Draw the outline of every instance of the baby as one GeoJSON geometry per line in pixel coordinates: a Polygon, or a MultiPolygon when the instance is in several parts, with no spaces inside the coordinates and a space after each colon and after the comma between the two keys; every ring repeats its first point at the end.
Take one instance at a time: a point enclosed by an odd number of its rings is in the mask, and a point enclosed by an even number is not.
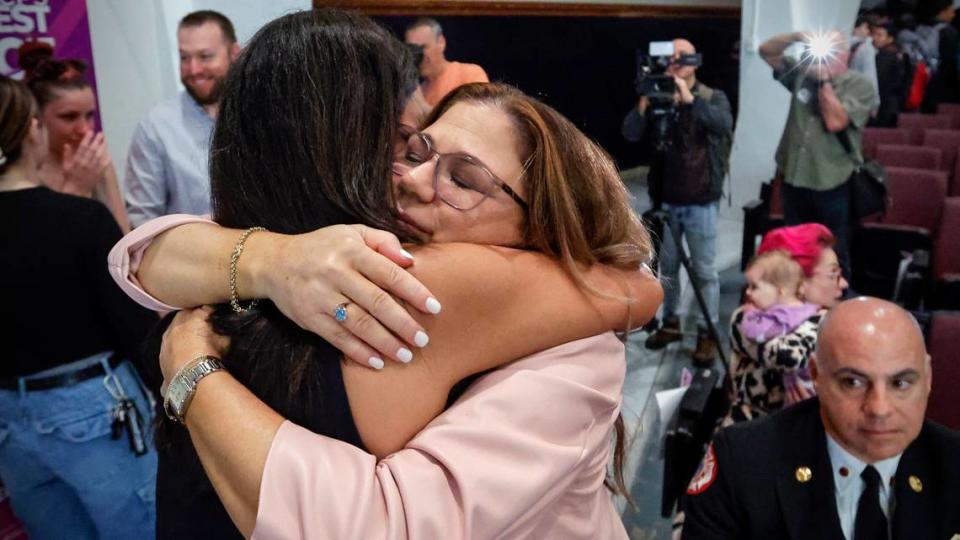
{"type": "MultiPolygon", "coordinates": [[[[774,250],[756,256],[749,264],[745,272],[747,304],[743,318],[739,326],[740,333],[747,339],[761,344],[767,341],[790,333],[820,309],[818,305],[803,302],[800,298],[803,275],[802,267],[793,260],[785,250],[774,250]]],[[[814,394],[809,370],[805,367],[797,370],[784,372],[785,403],[789,405],[814,394]]]]}

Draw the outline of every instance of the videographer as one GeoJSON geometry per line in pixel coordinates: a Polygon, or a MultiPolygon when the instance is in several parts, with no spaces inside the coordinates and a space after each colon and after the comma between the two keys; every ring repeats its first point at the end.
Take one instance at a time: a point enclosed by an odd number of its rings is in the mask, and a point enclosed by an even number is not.
{"type": "MultiPolygon", "coordinates": [[[[622,133],[627,140],[637,142],[643,139],[659,151],[648,178],[652,200],[668,215],[666,226],[672,227],[678,238],[686,236],[694,275],[701,288],[713,323],[718,324],[719,291],[718,274],[715,264],[718,204],[728,161],[732,127],[730,102],[722,91],[710,88],[695,79],[699,58],[692,43],[683,39],[675,39],[670,57],[663,58],[667,77],[638,73],[638,91],[641,95],[638,104],[627,113],[622,125],[622,133]],[[672,88],[672,93],[663,98],[663,92],[672,88]],[[661,86],[657,79],[669,83],[661,86]]],[[[680,257],[673,233],[663,232],[659,259],[660,272],[664,279],[663,325],[646,340],[646,348],[659,349],[681,339],[679,320],[676,313],[680,298],[679,277],[680,257]]],[[[710,336],[702,312],[698,322],[698,337],[694,360],[699,363],[712,362],[719,344],[710,336]]]]}
{"type": "Polygon", "coordinates": [[[848,69],[849,49],[846,36],[837,30],[821,34],[800,32],[775,36],[761,45],[759,51],[764,60],[772,67],[774,76],[792,95],[788,116],[776,156],[778,175],[783,179],[782,200],[785,223],[789,226],[810,222],[824,224],[836,238],[835,248],[845,277],[849,279],[850,178],[861,155],[861,132],[869,117],[874,98],[874,90],[868,78],[848,69]]]}

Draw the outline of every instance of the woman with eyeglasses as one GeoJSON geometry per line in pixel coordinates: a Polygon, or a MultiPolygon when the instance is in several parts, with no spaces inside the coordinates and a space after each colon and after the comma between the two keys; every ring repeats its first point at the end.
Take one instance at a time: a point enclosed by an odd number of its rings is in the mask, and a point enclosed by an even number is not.
{"type": "Polygon", "coordinates": [[[393,151],[403,95],[416,84],[399,43],[368,20],[332,9],[286,16],[265,26],[250,42],[228,76],[211,152],[215,218],[225,229],[201,223],[179,226],[156,238],[145,253],[136,246],[151,233],[137,231],[115,250],[114,264],[121,279],[132,279],[124,265],[143,257],[135,278],[157,299],[182,305],[262,298],[256,307],[220,305],[210,316],[200,309],[179,314],[166,332],[159,358],[168,390],[168,408],[188,429],[171,431],[171,453],[161,455],[158,490],[159,536],[231,536],[237,532],[223,523],[228,514],[243,534],[261,537],[627,537],[605,485],[612,435],[617,429],[624,370],[623,347],[609,331],[638,325],[653,315],[662,295],[658,282],[640,266],[650,255],[649,239],[633,212],[611,160],[559,113],[505,85],[471,85],[450,94],[395,157],[393,151]],[[363,222],[427,244],[413,250],[412,277],[365,243],[410,266],[394,235],[361,227],[335,226],[302,235],[325,224],[363,222]],[[209,476],[209,487],[183,480],[185,473],[209,476]],[[386,295],[379,285],[410,303],[408,308],[386,295]],[[465,390],[462,382],[493,369],[465,390]],[[194,448],[204,471],[190,465],[194,448]],[[240,233],[260,225],[274,232],[240,233]],[[224,505],[213,503],[211,485],[224,505]],[[389,191],[392,170],[397,193],[389,191]],[[207,370],[199,380],[193,366],[207,370]]]}
{"type": "Polygon", "coordinates": [[[723,422],[724,426],[776,412],[787,402],[792,403],[813,396],[812,385],[802,384],[809,379],[809,357],[815,352],[820,321],[826,311],[839,303],[848,284],[842,275],[838,258],[833,248],[835,238],[825,226],[813,223],[775,229],[767,233],[756,254],[777,250],[785,250],[804,271],[800,292],[805,302],[822,307],[790,332],[761,343],[746,339],[739,331],[746,312],[742,306],[733,313],[731,321],[731,360],[729,380],[733,399],[730,411],[723,422]],[[797,377],[797,384],[784,385],[784,377],[797,377]],[[795,394],[787,396],[788,389],[795,394]]]}

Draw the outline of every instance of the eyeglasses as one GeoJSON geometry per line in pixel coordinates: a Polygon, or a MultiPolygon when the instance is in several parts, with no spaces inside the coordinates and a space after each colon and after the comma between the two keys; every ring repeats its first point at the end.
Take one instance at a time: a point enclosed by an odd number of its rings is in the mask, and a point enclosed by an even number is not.
{"type": "Polygon", "coordinates": [[[840,283],[842,278],[842,274],[841,269],[837,268],[827,272],[814,272],[813,275],[819,277],[826,278],[827,281],[832,282],[840,283]]]}
{"type": "MultiPolygon", "coordinates": [[[[472,156],[458,153],[442,154],[434,149],[428,136],[418,132],[410,135],[403,153],[393,165],[393,172],[402,176],[425,162],[436,159],[434,175],[434,192],[443,202],[458,210],[467,211],[475,208],[498,189],[502,190],[526,211],[530,207],[513,189],[472,156]]],[[[526,172],[525,165],[520,177],[526,172]]]]}

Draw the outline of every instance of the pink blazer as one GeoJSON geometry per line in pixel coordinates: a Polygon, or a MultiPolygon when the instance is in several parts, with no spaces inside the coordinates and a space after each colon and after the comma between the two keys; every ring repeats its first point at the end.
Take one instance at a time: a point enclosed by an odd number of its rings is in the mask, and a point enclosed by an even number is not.
{"type": "MultiPolygon", "coordinates": [[[[477,538],[624,539],[628,537],[605,484],[613,425],[619,413],[625,371],[624,346],[611,332],[556,347],[498,369],[475,382],[460,399],[413,438],[405,448],[381,460],[349,444],[313,433],[286,421],[274,439],[263,474],[254,539],[379,538],[390,539],[477,538]]],[[[110,252],[111,273],[125,291],[137,288],[131,254],[141,254],[149,239],[170,227],[198,218],[168,217],[153,220],[130,233],[110,252]]],[[[141,291],[130,296],[149,308],[173,309],[141,291]]]]}

